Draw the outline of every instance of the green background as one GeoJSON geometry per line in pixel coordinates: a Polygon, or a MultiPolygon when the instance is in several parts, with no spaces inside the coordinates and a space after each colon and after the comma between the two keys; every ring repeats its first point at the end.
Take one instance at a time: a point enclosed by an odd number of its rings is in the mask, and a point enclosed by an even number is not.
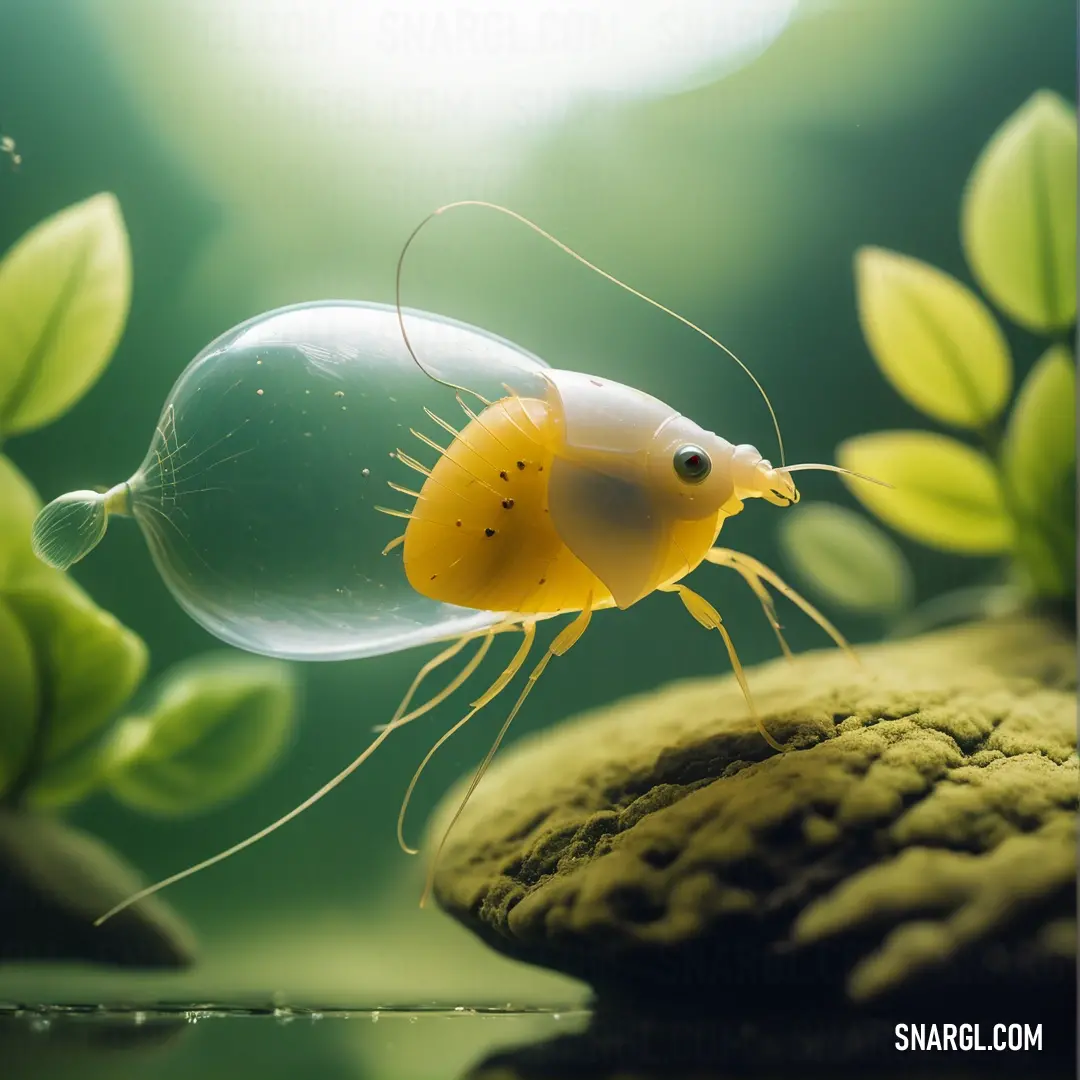
{"type": "MultiPolygon", "coordinates": [[[[972,164],[996,126],[1042,86],[1074,99],[1076,11],[1070,0],[870,0],[810,4],[761,58],[721,80],[651,101],[580,104],[551,125],[524,122],[497,137],[455,138],[452,123],[397,137],[324,101],[239,94],[227,57],[199,36],[196,5],[109,0],[3,0],[0,4],[0,129],[14,136],[25,161],[19,171],[0,170],[0,250],[45,216],[103,189],[117,193],[132,237],[135,293],[127,332],[106,375],[64,419],[5,448],[47,499],[74,489],[119,482],[138,468],[168,389],[191,357],[229,326],[274,305],[333,296],[392,301],[395,258],[408,231],[433,207],[456,198],[489,198],[523,212],[600,264],[714,332],[743,358],[770,392],[792,460],[829,461],[842,438],[873,429],[926,425],[882,380],[858,331],[851,256],[867,243],[907,252],[970,282],[958,241],[959,195],[972,164]]],[[[479,324],[562,366],[616,378],[658,396],[730,439],[776,454],[767,410],[734,364],[678,324],[608,285],[506,219],[466,210],[438,222],[418,244],[406,280],[406,303],[479,324]]],[[[416,904],[419,866],[398,851],[392,837],[400,794],[431,740],[459,714],[460,699],[396,737],[347,785],[266,844],[176,888],[168,897],[197,928],[210,956],[238,940],[260,942],[261,967],[230,972],[236,985],[350,989],[349,975],[325,968],[344,939],[416,904]]],[[[427,650],[382,659],[306,667],[304,713],[296,743],[271,776],[239,801],[197,819],[164,822],[137,816],[100,797],[79,808],[73,819],[111,842],[154,880],[256,830],[319,786],[367,742],[372,725],[386,719],[427,650]]],[[[721,643],[692,622],[673,597],[653,596],[628,612],[604,612],[568,658],[552,665],[510,734],[510,741],[582,709],[680,677],[727,670],[721,643]]],[[[116,522],[104,544],[73,573],[97,600],[147,639],[154,672],[217,645],[172,602],[131,522],[116,522]]],[[[776,644],[754,600],[736,576],[704,567],[694,580],[725,616],[746,663],[773,657],[776,644]]],[[[498,718],[490,712],[440,753],[414,800],[413,835],[440,794],[484,753],[498,718]]],[[[371,964],[411,969],[414,993],[436,995],[473,962],[468,942],[424,947],[419,937],[411,959],[386,949],[371,964]]],[[[915,566],[919,599],[984,576],[988,563],[949,558],[901,541],[915,566]]],[[[775,543],[780,510],[758,503],[725,528],[723,539],[784,571],[775,543]]],[[[807,474],[803,496],[853,504],[834,477],[807,474]]],[[[785,608],[793,645],[825,645],[818,630],[785,608]]],[[[1008,326],[1021,378],[1040,345],[1008,326]]],[[[873,622],[837,618],[860,641],[878,633],[873,622]]],[[[389,995],[411,992],[399,972],[385,983],[389,995]]],[[[519,974],[517,987],[548,985],[519,974]]]]}

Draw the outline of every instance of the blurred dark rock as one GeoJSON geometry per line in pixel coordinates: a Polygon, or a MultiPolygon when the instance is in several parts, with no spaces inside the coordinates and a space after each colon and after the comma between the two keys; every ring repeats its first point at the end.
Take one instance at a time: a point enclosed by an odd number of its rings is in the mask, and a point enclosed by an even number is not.
{"type": "Polygon", "coordinates": [[[157,1055],[165,1053],[187,1034],[191,1026],[183,1017],[136,1013],[125,1017],[104,1015],[93,1009],[50,1008],[37,1010],[0,1010],[0,1060],[5,1080],[36,1080],[113,1075],[132,1076],[136,1067],[143,1070],[138,1075],[158,1075],[145,1070],[157,1055]]]}
{"type": "MultiPolygon", "coordinates": [[[[1034,618],[979,624],[863,649],[861,668],[837,651],[815,653],[753,669],[749,682],[771,733],[794,749],[774,754],[756,731],[731,678],[687,681],[598,710],[522,742],[495,763],[452,833],[437,870],[436,895],[443,908],[501,952],[583,978],[597,990],[601,1005],[708,1010],[716,1020],[792,1010],[909,1011],[908,1020],[960,1020],[991,1005],[994,1019],[1036,1019],[1075,1000],[1076,752],[1076,641],[1059,624],[1034,618]]],[[[450,794],[431,827],[438,833],[461,793],[450,794]]]]}
{"type": "MultiPolygon", "coordinates": [[[[791,1076],[857,1080],[910,1080],[915,1076],[944,1080],[967,1080],[996,1075],[1069,1078],[1075,1076],[1074,1018],[1065,1002],[1044,1015],[1044,1038],[1042,1048],[1012,1053],[974,1053],[960,1049],[906,1052],[896,1048],[895,1017],[876,1015],[852,1017],[816,1012],[804,996],[799,1002],[802,1011],[791,1011],[781,1001],[770,1015],[744,1016],[715,1015],[704,1017],[699,1013],[651,1014],[621,1008],[607,1012],[601,1009],[585,1032],[559,1036],[527,1045],[500,1048],[470,1069],[462,1080],[750,1080],[788,1080],[791,1076]]],[[[979,1030],[979,1043],[989,1044],[994,1026],[984,1018],[979,1030]]]]}
{"type": "Polygon", "coordinates": [[[194,958],[194,940],[190,931],[166,905],[152,897],[124,910],[99,928],[92,921],[143,885],[137,873],[99,840],[55,818],[19,811],[0,811],[0,961],[85,961],[134,968],[186,968],[194,958]]]}

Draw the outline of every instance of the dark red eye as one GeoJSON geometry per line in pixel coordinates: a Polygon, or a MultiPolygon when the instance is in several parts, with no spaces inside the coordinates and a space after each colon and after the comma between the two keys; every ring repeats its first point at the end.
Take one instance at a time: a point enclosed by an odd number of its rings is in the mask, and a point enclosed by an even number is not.
{"type": "Polygon", "coordinates": [[[682,480],[692,483],[700,482],[706,478],[711,470],[711,462],[707,454],[699,447],[692,445],[684,445],[675,452],[673,464],[676,473],[682,480]]]}

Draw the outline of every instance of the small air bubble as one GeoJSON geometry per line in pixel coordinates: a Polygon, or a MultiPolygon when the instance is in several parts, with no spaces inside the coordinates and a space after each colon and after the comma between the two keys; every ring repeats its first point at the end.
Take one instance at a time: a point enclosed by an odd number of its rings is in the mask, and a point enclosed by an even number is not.
{"type": "Polygon", "coordinates": [[[346,395],[343,390],[338,390],[333,393],[336,398],[342,398],[346,395]]]}
{"type": "Polygon", "coordinates": [[[264,395],[264,391],[262,388],[258,388],[256,392],[258,396],[262,396],[264,395]]]}
{"type": "Polygon", "coordinates": [[[0,153],[8,154],[11,164],[12,171],[16,171],[22,162],[22,158],[17,149],[15,141],[12,137],[5,135],[0,135],[0,153]]]}
{"type": "Polygon", "coordinates": [[[361,472],[362,477],[367,478],[370,476],[370,470],[367,468],[363,468],[361,472]]]}

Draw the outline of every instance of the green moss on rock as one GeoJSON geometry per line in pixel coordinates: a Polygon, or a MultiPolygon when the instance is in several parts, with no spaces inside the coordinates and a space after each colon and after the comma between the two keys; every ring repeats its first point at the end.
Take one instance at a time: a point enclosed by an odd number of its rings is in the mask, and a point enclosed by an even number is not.
{"type": "MultiPolygon", "coordinates": [[[[730,677],[684,682],[592,712],[520,743],[493,766],[455,828],[437,869],[436,896],[444,908],[500,951],[586,979],[606,995],[777,1001],[777,995],[813,991],[819,1003],[846,998],[872,1004],[964,988],[1013,997],[1073,982],[1076,776],[1075,640],[1048,622],[1021,620],[977,625],[864,649],[860,667],[836,651],[810,654],[753,670],[750,681],[771,732],[794,748],[777,755],[762,742],[730,677]]],[[[454,792],[432,825],[439,831],[461,792],[454,792]]]]}

